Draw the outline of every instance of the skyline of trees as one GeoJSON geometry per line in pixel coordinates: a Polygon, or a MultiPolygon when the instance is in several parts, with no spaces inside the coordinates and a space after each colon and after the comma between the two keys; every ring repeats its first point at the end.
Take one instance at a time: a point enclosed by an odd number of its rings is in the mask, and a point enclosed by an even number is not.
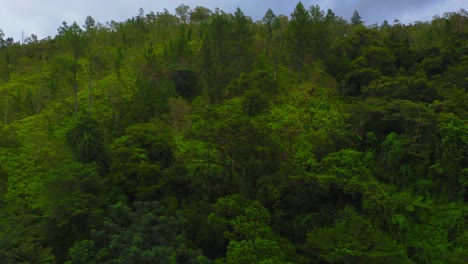
{"type": "MultiPolygon", "coordinates": [[[[199,21],[201,17],[206,16],[214,11],[206,7],[198,6],[192,9],[191,7],[182,3],[174,9],[174,15],[178,17],[182,23],[186,23],[199,21]]],[[[57,35],[51,34],[38,38],[36,31],[25,35],[23,30],[21,33],[21,37],[15,40],[13,36],[9,36],[4,40],[5,35],[1,30],[2,41],[6,41],[6,39],[21,44],[25,44],[53,38],[57,35]]],[[[365,24],[366,21],[362,20],[358,10],[355,9],[352,13],[350,10],[349,16],[339,17],[345,20],[349,23],[354,25],[361,24],[365,24]]],[[[126,21],[116,21],[112,20],[110,21],[96,21],[94,22],[102,26],[109,26],[110,24],[121,23],[126,21]]],[[[165,8],[161,11],[152,11],[147,15],[154,16],[157,14],[164,14],[162,13],[170,14],[170,11],[165,8]]],[[[368,24],[365,26],[374,27],[379,25],[377,24],[384,25],[389,24],[388,20],[385,19],[376,23],[368,24]]],[[[87,20],[89,18],[95,19],[90,15],[83,15],[83,29],[86,28],[87,20]]],[[[412,20],[405,24],[409,25],[421,23],[428,23],[429,21],[412,20]]],[[[263,18],[261,16],[254,19],[248,14],[245,15],[254,22],[261,22],[263,18]]],[[[287,12],[284,14],[279,14],[279,16],[291,17],[292,13],[287,12]]],[[[392,22],[395,24],[400,23],[400,19],[394,18],[392,22]]],[[[445,13],[451,13],[465,10],[461,7],[456,11],[450,11],[445,13]]],[[[140,14],[144,14],[145,10],[142,8],[136,11],[140,14]]],[[[327,9],[327,13],[335,15],[332,9],[327,9]]],[[[214,9],[224,13],[224,11],[218,7],[214,9]]],[[[64,22],[72,24],[77,21],[64,21],[64,22]]],[[[444,14],[434,14],[434,17],[439,17],[444,14]]],[[[317,3],[314,7],[320,7],[317,3]]],[[[313,8],[314,4],[310,7],[313,8]]],[[[300,0],[299,3],[303,3],[300,0]]],[[[455,6],[454,9],[458,9],[455,6]]]]}

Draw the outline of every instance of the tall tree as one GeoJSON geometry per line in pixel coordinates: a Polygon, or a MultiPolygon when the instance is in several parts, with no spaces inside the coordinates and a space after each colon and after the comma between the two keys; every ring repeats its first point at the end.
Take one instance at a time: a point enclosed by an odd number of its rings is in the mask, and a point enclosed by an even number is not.
{"type": "Polygon", "coordinates": [[[197,6],[190,12],[189,17],[191,22],[194,23],[198,24],[205,21],[212,15],[212,11],[209,9],[204,7],[198,6],[197,6]]]}
{"type": "Polygon", "coordinates": [[[275,15],[271,9],[268,10],[263,18],[263,25],[267,33],[267,39],[266,48],[267,56],[269,56],[269,59],[273,61],[274,67],[274,75],[273,77],[276,81],[276,75],[279,58],[279,54],[281,50],[282,42],[281,35],[281,22],[279,17],[275,15]]]}
{"type": "Polygon", "coordinates": [[[330,35],[327,31],[327,27],[325,13],[320,7],[319,5],[314,5],[316,6],[311,6],[309,11],[311,20],[310,25],[310,29],[311,47],[312,55],[314,59],[321,59],[325,58],[326,54],[325,53],[329,46],[327,41],[330,39],[330,35]]]}
{"type": "Polygon", "coordinates": [[[273,31],[279,27],[280,26],[278,17],[277,17],[271,9],[268,9],[268,10],[263,18],[263,24],[266,30],[267,30],[268,36],[267,41],[268,39],[268,43],[271,43],[273,35],[273,31]]]}
{"type": "Polygon", "coordinates": [[[96,59],[97,54],[95,51],[95,47],[97,30],[97,26],[95,20],[91,16],[87,16],[86,18],[84,27],[85,29],[84,35],[86,39],[86,44],[87,52],[89,57],[88,68],[89,80],[88,78],[89,100],[89,108],[88,110],[90,114],[92,111],[93,89],[93,76],[94,72],[93,67],[95,67],[94,62],[96,59]]]}
{"type": "Polygon", "coordinates": [[[184,24],[188,22],[190,17],[189,15],[190,7],[187,5],[182,4],[175,8],[175,12],[176,14],[179,18],[182,23],[184,23],[184,24]]]}
{"type": "MultiPolygon", "coordinates": [[[[7,61],[2,60],[1,62],[0,60],[0,72],[1,72],[7,76],[0,76],[0,78],[4,79],[8,81],[9,71],[8,63],[3,63],[7,61]]],[[[1,52],[6,54],[6,40],[4,39],[5,35],[3,31],[0,28],[0,50],[1,52]]]]}
{"type": "Polygon", "coordinates": [[[353,13],[351,20],[351,24],[354,26],[361,25],[364,23],[361,18],[361,17],[356,9],[353,13]]]}
{"type": "Polygon", "coordinates": [[[204,84],[203,95],[213,101],[219,101],[221,97],[221,91],[229,82],[228,72],[226,66],[229,62],[228,55],[230,50],[228,49],[229,33],[231,25],[231,21],[227,15],[224,12],[217,10],[215,14],[211,15],[206,26],[206,30],[203,36],[203,45],[201,50],[202,54],[202,69],[206,85],[204,84]]]}
{"type": "Polygon", "coordinates": [[[297,65],[298,78],[298,82],[302,82],[302,69],[304,62],[305,58],[309,55],[310,45],[310,27],[309,29],[310,21],[310,15],[304,7],[302,3],[303,2],[299,2],[296,7],[294,11],[291,15],[291,20],[288,26],[288,47],[291,53],[293,63],[297,65]]]}
{"type": "Polygon", "coordinates": [[[78,113],[78,95],[77,97],[78,89],[78,85],[77,76],[78,70],[79,64],[78,66],[78,61],[82,53],[83,48],[84,44],[83,37],[83,31],[75,21],[70,27],[65,21],[62,25],[58,30],[59,35],[64,41],[68,49],[70,49],[72,53],[73,59],[72,71],[73,75],[73,83],[74,103],[74,107],[75,117],[78,113]]]}
{"type": "Polygon", "coordinates": [[[232,31],[231,41],[234,41],[234,43],[230,45],[234,46],[234,52],[232,56],[235,62],[234,69],[234,75],[237,75],[244,71],[248,71],[249,61],[249,49],[252,43],[252,35],[251,31],[249,27],[250,22],[248,18],[244,14],[238,6],[233,16],[232,31]]]}
{"type": "Polygon", "coordinates": [[[327,13],[325,17],[325,21],[330,22],[334,21],[336,19],[336,15],[334,13],[330,8],[329,10],[328,8],[327,13]]]}
{"type": "Polygon", "coordinates": [[[4,39],[5,35],[1,29],[0,30],[0,51],[4,58],[1,63],[0,66],[0,78],[4,79],[5,81],[9,81],[10,77],[11,65],[11,48],[14,44],[14,39],[10,37],[4,39]],[[4,64],[3,66],[1,65],[4,64]]]}

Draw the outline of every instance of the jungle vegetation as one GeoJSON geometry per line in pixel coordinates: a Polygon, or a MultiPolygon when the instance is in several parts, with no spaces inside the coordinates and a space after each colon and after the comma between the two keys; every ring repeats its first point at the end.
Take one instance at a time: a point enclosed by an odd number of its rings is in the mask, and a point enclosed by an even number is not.
{"type": "Polygon", "coordinates": [[[270,8],[261,21],[254,21],[239,8],[233,13],[181,5],[174,12],[140,13],[126,21],[99,23],[88,15],[84,25],[63,21],[56,36],[40,39],[33,34],[20,43],[0,33],[0,257],[2,263],[230,263],[465,263],[468,258],[467,202],[468,172],[468,13],[464,9],[434,17],[432,21],[407,24],[384,22],[380,25],[365,25],[357,11],[349,21],[317,6],[306,7],[300,1],[290,15],[275,14],[270,8]]]}

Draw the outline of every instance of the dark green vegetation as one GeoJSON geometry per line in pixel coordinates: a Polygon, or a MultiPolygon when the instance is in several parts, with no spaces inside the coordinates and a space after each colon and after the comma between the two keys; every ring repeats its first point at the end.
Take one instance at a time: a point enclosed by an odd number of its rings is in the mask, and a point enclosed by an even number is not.
{"type": "Polygon", "coordinates": [[[124,22],[97,23],[89,16],[84,26],[63,23],[56,37],[42,40],[32,36],[22,45],[0,34],[0,263],[6,263],[309,263],[466,263],[468,248],[467,214],[468,160],[468,13],[462,9],[424,23],[365,26],[356,11],[351,24],[316,5],[308,9],[299,3],[290,17],[276,15],[269,10],[262,21],[254,22],[239,9],[233,15],[198,7],[192,10],[182,4],[173,15],[168,12],[141,14],[124,22]]]}

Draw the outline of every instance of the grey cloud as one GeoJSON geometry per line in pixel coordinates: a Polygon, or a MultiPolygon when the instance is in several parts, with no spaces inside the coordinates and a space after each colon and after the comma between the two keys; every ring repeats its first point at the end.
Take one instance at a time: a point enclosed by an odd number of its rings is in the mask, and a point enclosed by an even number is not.
{"type": "Polygon", "coordinates": [[[450,11],[456,11],[468,2],[467,0],[343,0],[341,1],[326,1],[332,3],[330,8],[336,13],[344,18],[349,20],[354,10],[358,11],[362,18],[367,24],[380,23],[386,20],[390,22],[396,19],[400,20],[404,23],[408,24],[418,20],[430,20],[433,15],[441,15],[445,12],[450,11]]]}

